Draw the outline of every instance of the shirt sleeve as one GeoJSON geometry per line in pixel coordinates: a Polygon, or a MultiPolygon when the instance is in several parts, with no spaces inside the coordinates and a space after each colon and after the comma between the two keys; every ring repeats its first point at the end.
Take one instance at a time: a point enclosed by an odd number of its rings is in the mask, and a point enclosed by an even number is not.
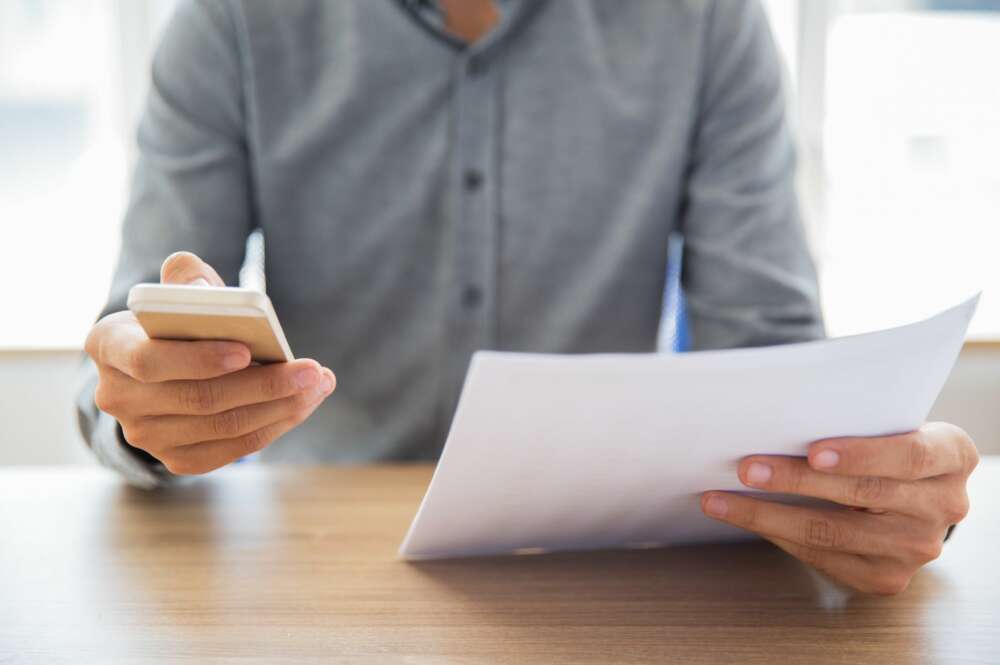
{"type": "Polygon", "coordinates": [[[694,132],[681,226],[684,237],[683,282],[693,348],[702,349],[762,346],[814,339],[824,335],[816,274],[801,219],[795,185],[796,154],[787,120],[782,66],[760,3],[719,0],[711,6],[704,48],[698,119],[694,132]]]}
{"type": "MultiPolygon", "coordinates": [[[[129,288],[140,282],[159,282],[159,268],[167,255],[180,250],[193,251],[214,267],[226,283],[235,284],[244,257],[246,237],[255,225],[250,183],[242,64],[234,19],[224,2],[186,2],[178,5],[153,58],[149,88],[137,134],[138,156],[122,231],[120,252],[107,303],[100,316],[125,309],[129,288]]],[[[94,391],[97,381],[96,366],[87,361],[76,406],[81,430],[100,462],[121,472],[133,484],[151,488],[170,476],[123,441],[117,421],[94,406],[94,391]]]]}

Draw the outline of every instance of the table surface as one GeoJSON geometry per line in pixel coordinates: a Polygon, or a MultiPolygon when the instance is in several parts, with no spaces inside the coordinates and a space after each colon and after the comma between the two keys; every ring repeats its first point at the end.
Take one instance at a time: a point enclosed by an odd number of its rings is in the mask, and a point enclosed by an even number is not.
{"type": "Polygon", "coordinates": [[[1000,539],[1000,457],[986,459],[971,481],[972,512],[938,559],[918,575],[907,592],[892,598],[848,595],[765,543],[474,559],[413,564],[397,560],[397,548],[430,478],[430,466],[329,467],[267,467],[248,463],[165,491],[145,492],[126,487],[110,473],[94,468],[17,468],[0,470],[0,663],[41,662],[123,663],[256,661],[263,663],[635,663],[1000,663],[1000,578],[996,565],[1000,539]]]}

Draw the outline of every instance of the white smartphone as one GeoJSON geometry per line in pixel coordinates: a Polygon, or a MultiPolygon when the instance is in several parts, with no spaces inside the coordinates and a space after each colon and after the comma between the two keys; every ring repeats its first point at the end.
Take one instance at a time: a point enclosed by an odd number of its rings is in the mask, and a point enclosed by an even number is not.
{"type": "Polygon", "coordinates": [[[139,284],[130,289],[127,304],[150,338],[182,340],[224,340],[241,342],[249,348],[253,360],[262,363],[290,361],[294,359],[269,298],[257,290],[233,287],[213,287],[161,284],[139,284]]]}

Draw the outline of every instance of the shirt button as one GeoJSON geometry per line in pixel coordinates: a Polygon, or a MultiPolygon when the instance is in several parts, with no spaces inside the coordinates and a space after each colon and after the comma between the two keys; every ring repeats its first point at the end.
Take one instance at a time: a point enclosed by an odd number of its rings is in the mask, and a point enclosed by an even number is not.
{"type": "Polygon", "coordinates": [[[476,77],[481,75],[484,71],[484,64],[478,59],[470,59],[467,63],[466,69],[467,73],[470,77],[476,77]]]}
{"type": "Polygon", "coordinates": [[[480,288],[474,285],[468,285],[462,290],[461,301],[463,306],[469,309],[471,309],[479,305],[482,300],[482,292],[480,288]]]}
{"type": "Polygon", "coordinates": [[[469,169],[464,173],[463,180],[465,189],[469,191],[474,191],[480,188],[482,185],[484,178],[480,171],[473,169],[469,169]]]}

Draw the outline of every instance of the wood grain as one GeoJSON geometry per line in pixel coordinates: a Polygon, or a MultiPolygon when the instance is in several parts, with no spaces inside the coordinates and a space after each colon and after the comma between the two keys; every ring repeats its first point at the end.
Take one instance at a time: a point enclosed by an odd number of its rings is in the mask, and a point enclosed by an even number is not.
{"type": "Polygon", "coordinates": [[[987,351],[1000,352],[1000,336],[993,337],[983,337],[966,340],[963,345],[963,349],[968,350],[983,350],[987,351]]]}
{"type": "Polygon", "coordinates": [[[991,458],[973,476],[973,512],[946,547],[943,557],[920,574],[906,593],[892,598],[848,596],[770,546],[759,544],[461,560],[414,565],[397,560],[396,550],[430,478],[430,467],[308,468],[243,465],[164,491],[149,493],[126,488],[113,475],[97,469],[0,469],[0,663],[228,663],[598,663],[995,663],[1000,661],[1000,579],[995,564],[1000,546],[1000,458],[991,458]]]}

